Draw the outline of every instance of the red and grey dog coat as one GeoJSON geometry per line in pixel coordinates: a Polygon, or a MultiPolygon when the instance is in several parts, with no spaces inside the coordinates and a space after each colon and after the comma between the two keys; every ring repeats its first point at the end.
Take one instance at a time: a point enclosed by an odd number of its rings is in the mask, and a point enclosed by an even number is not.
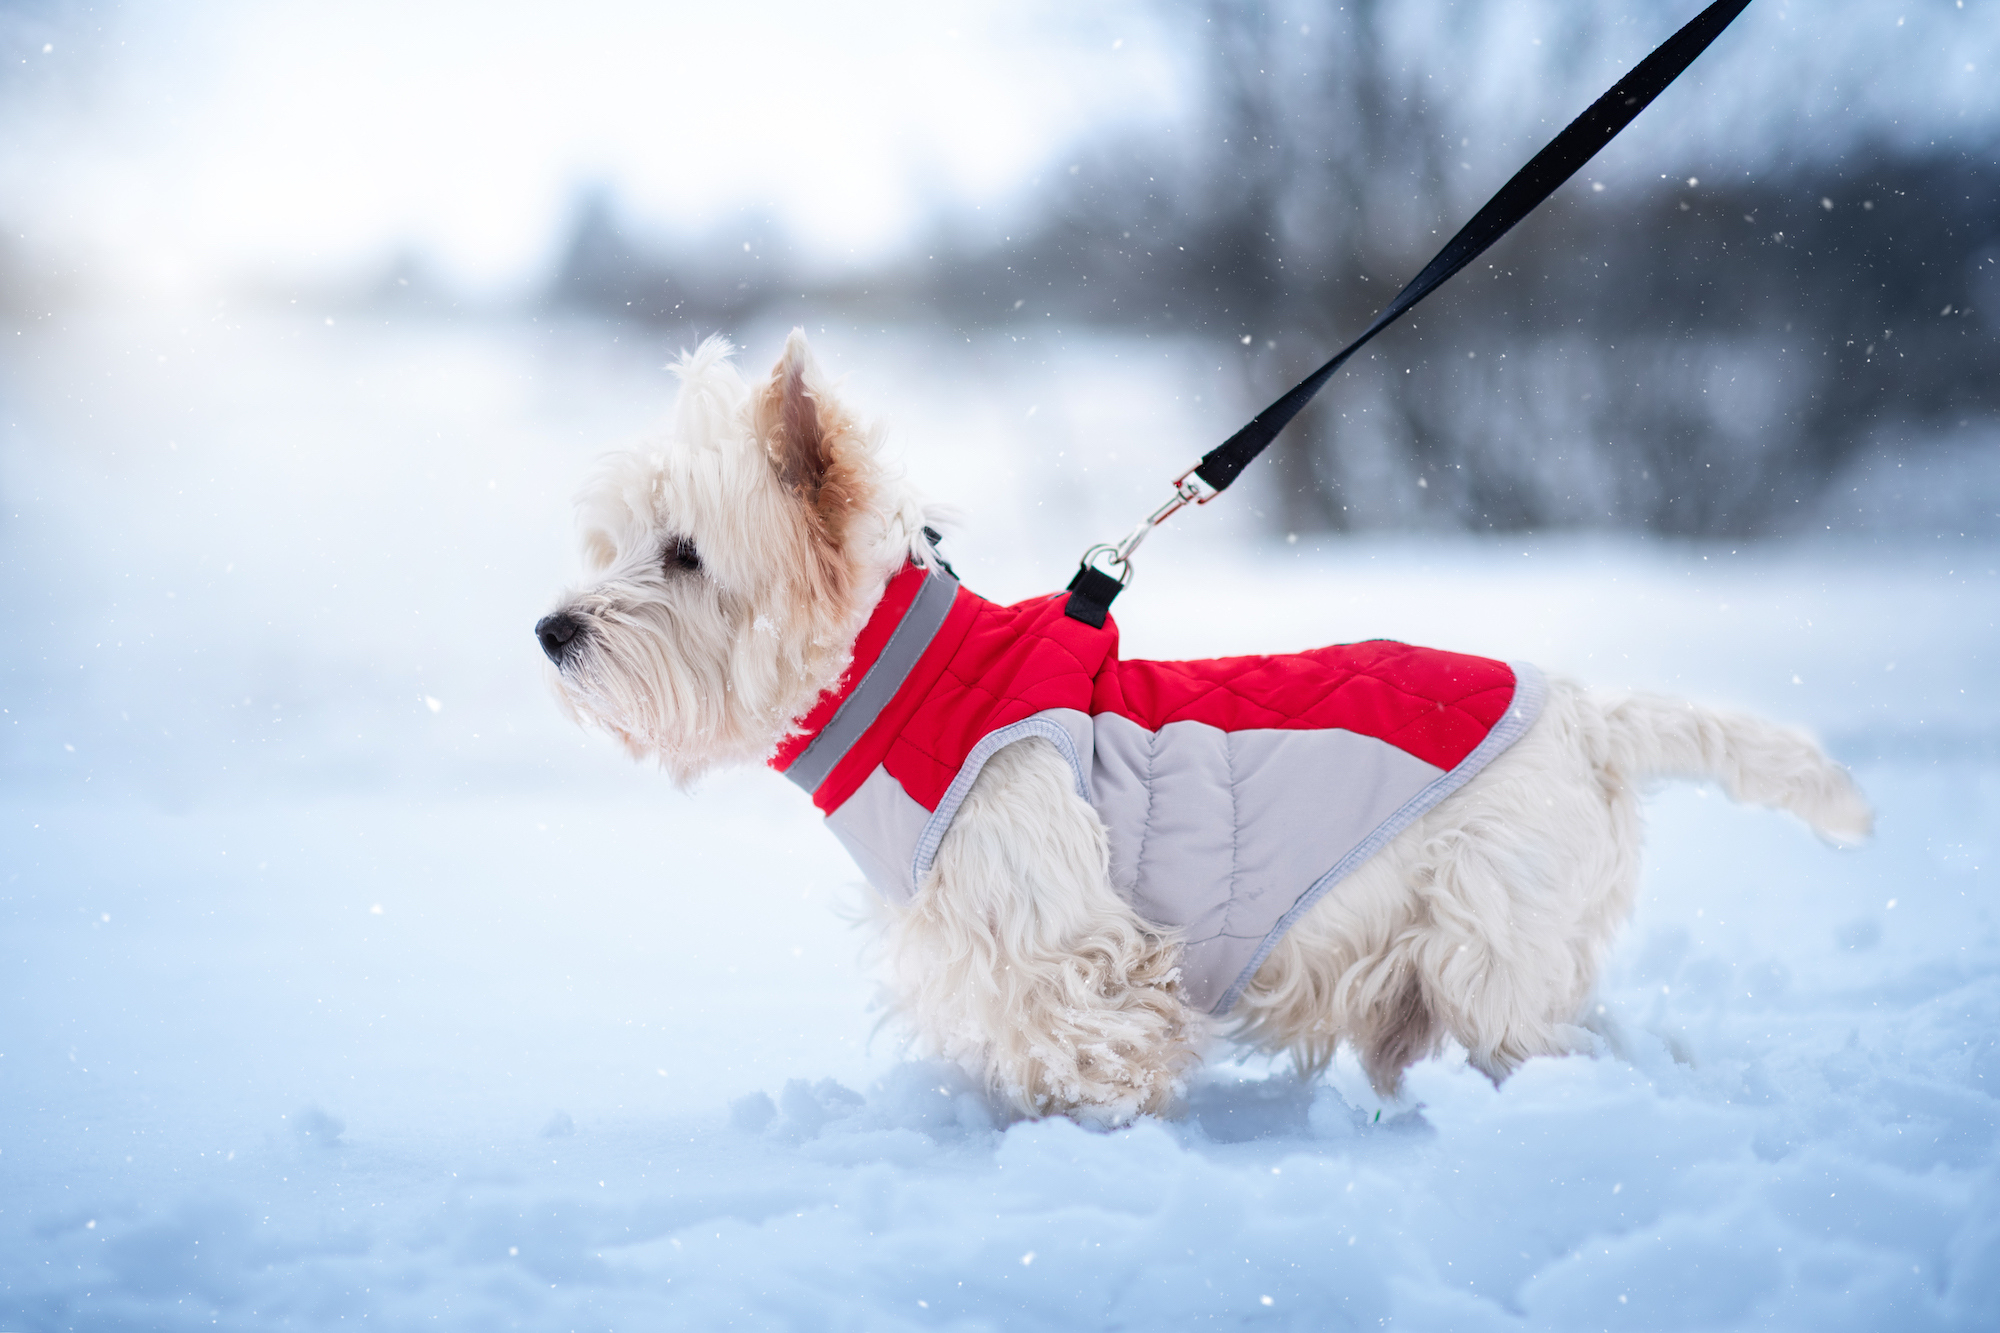
{"type": "Polygon", "coordinates": [[[923,883],[942,838],[986,760],[1007,743],[1035,735],[1050,740],[1071,764],[1077,789],[1108,829],[1111,882],[1143,919],[1176,932],[1183,941],[1182,988],[1192,1007],[1225,1014],[1276,942],[1313,903],[1522,735],[1539,712],[1544,688],[1535,668],[1379,640],[1293,654],[1178,662],[1120,660],[1115,621],[1095,629],[1065,615],[1062,593],[1001,607],[966,591],[948,572],[911,565],[895,576],[857,640],[850,669],[779,748],[770,763],[807,791],[873,885],[894,903],[907,903],[923,883]]]}

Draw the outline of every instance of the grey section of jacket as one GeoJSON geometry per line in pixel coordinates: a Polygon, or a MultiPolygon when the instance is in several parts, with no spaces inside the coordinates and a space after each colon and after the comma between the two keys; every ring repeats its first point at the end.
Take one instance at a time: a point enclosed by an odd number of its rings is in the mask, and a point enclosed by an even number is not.
{"type": "Polygon", "coordinates": [[[1473,752],[1447,772],[1382,741],[1343,730],[1248,729],[1231,732],[1200,722],[1174,722],[1153,732],[1121,716],[1052,709],[989,734],[970,753],[936,811],[926,811],[881,767],[827,821],[872,883],[894,904],[907,904],[922,885],[942,839],[985,762],[998,748],[1033,735],[1049,740],[1069,759],[1078,796],[1092,805],[1108,831],[1112,884],[1146,921],[1173,931],[1183,942],[1182,987],[1191,1007],[1226,1014],[1277,941],[1303,913],[1417,818],[1455,791],[1528,730],[1540,712],[1545,688],[1536,668],[1516,662],[1516,692],[1508,711],[1473,752]]]}
{"type": "Polygon", "coordinates": [[[1343,730],[1310,731],[1266,729],[1227,731],[1200,722],[1175,722],[1153,733],[1118,715],[1096,718],[1095,806],[1110,835],[1112,883],[1145,919],[1174,928],[1185,942],[1181,986],[1198,1008],[1209,1008],[1225,993],[1276,922],[1324,872],[1444,771],[1383,742],[1343,730]]]}

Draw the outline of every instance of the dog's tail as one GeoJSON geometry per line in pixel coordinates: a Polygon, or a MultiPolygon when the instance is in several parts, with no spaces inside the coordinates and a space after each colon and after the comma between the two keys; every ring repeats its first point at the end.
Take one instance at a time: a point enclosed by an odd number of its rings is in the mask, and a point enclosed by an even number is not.
{"type": "Polygon", "coordinates": [[[1844,844],[1858,843],[1872,832],[1873,812],[1845,769],[1832,761],[1805,735],[1752,716],[1709,710],[1685,701],[1652,695],[1634,695],[1610,703],[1603,710],[1607,733],[1599,762],[1607,780],[1618,785],[1642,785],[1654,776],[1715,780],[1735,800],[1791,810],[1829,840],[1844,844]]]}

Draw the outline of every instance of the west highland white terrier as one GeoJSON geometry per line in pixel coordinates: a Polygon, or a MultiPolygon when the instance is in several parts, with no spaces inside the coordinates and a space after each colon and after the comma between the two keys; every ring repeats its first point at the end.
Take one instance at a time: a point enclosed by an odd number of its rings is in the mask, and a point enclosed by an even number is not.
{"type": "Polygon", "coordinates": [[[576,720],[600,727],[686,785],[717,764],[767,761],[808,791],[881,897],[889,991],[922,1043],[971,1070],[1016,1111],[1112,1125],[1173,1108],[1203,1047],[1218,1033],[1291,1057],[1311,1077],[1349,1042],[1378,1090],[1393,1095],[1407,1066],[1453,1040],[1496,1082],[1528,1058],[1591,1048],[1581,1017],[1613,935],[1632,907],[1641,837],[1638,793],[1651,778],[1711,778],[1737,799],[1791,810],[1831,840],[1864,838],[1872,815],[1846,774],[1804,737],[1764,721],[1658,697],[1600,698],[1530,667],[1376,641],[1279,656],[1176,663],[1120,660],[1115,621],[1066,615],[1063,594],[1001,608],[964,590],[936,550],[926,505],[879,456],[878,437],[843,406],[795,330],[768,380],[746,385],[718,338],[681,357],[679,405],[665,441],[605,459],[578,501],[587,580],[535,626],[559,697],[576,720]]]}

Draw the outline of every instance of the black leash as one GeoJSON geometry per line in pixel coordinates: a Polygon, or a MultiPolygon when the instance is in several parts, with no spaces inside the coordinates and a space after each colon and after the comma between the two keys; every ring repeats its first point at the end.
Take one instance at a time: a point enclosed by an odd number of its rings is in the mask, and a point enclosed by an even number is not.
{"type": "Polygon", "coordinates": [[[1131,576],[1131,555],[1151,529],[1189,503],[1205,504],[1226,489],[1357,351],[1504,235],[1602,149],[1683,72],[1747,6],[1750,0],[1716,0],[1653,52],[1563,130],[1495,194],[1353,342],[1259,414],[1175,482],[1175,496],[1119,542],[1095,546],[1085,553],[1064,610],[1070,617],[1101,628],[1113,600],[1131,576]],[[1118,573],[1114,575],[1092,563],[1101,554],[1118,573]]]}

